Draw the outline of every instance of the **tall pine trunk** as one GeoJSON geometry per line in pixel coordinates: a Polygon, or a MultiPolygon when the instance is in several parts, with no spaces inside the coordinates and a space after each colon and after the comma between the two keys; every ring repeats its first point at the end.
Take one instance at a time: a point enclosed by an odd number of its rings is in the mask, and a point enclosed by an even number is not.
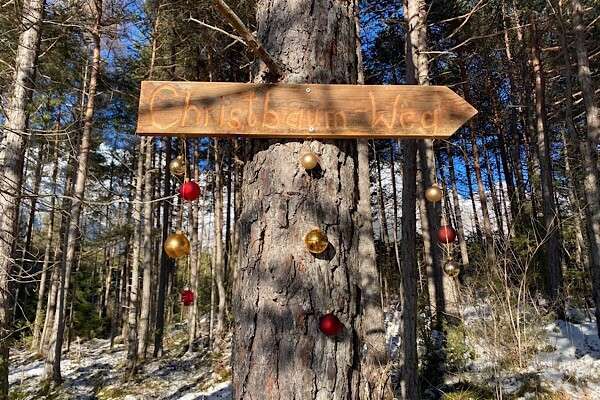
{"type": "Polygon", "coordinates": [[[79,223],[83,207],[83,203],[88,170],[88,162],[91,144],[91,136],[93,123],[96,89],[100,66],[100,23],[102,12],[102,2],[99,0],[94,3],[90,3],[91,11],[94,20],[94,24],[90,30],[93,44],[92,64],[88,89],[88,96],[79,151],[77,168],[71,210],[71,217],[68,226],[64,267],[59,270],[59,289],[57,295],[56,314],[52,331],[51,345],[45,361],[44,380],[58,384],[62,382],[60,366],[65,325],[65,315],[67,296],[70,289],[70,278],[73,265],[76,261],[75,257],[77,243],[80,239],[80,232],[79,223]]]}
{"type": "MultiPolygon", "coordinates": [[[[359,346],[365,293],[357,269],[360,264],[357,200],[357,142],[279,141],[250,141],[241,196],[239,277],[233,297],[234,316],[233,371],[234,399],[362,399],[360,389],[370,382],[361,382],[363,362],[368,356],[368,347],[359,346]],[[324,254],[315,257],[304,248],[303,236],[317,226],[328,235],[329,247],[324,254]],[[346,327],[339,339],[326,337],[318,329],[319,316],[332,311],[346,327]],[[302,151],[310,148],[321,157],[321,171],[308,172],[301,169],[298,160],[302,151]]],[[[289,0],[276,3],[259,0],[257,6],[258,36],[263,45],[287,73],[283,80],[292,83],[355,83],[357,79],[356,27],[355,20],[356,4],[352,1],[309,2],[302,0],[289,0]]],[[[368,285],[378,285],[376,279],[368,285]]],[[[380,325],[366,329],[381,329],[380,325]]]]}
{"type": "Polygon", "coordinates": [[[44,0],[24,1],[22,15],[22,24],[23,30],[19,37],[17,52],[15,58],[15,64],[13,84],[8,93],[8,102],[5,111],[5,120],[3,128],[2,145],[2,150],[0,154],[0,190],[4,195],[0,197],[0,398],[6,398],[8,394],[8,377],[10,336],[10,274],[14,263],[13,254],[13,246],[17,232],[16,220],[18,216],[19,196],[23,174],[22,168],[23,162],[25,137],[24,133],[27,122],[27,107],[34,84],[35,72],[44,6],[44,0]]]}
{"type": "Polygon", "coordinates": [[[577,54],[578,76],[582,89],[586,113],[587,140],[581,141],[585,170],[584,189],[586,204],[586,217],[588,242],[589,266],[592,281],[596,323],[600,327],[600,187],[600,175],[597,164],[597,152],[595,151],[600,143],[600,117],[598,113],[598,108],[595,103],[594,90],[585,40],[585,33],[586,27],[582,19],[583,8],[579,0],[571,0],[572,12],[572,19],[576,37],[575,41],[577,54]]]}
{"type": "Polygon", "coordinates": [[[536,135],[535,139],[539,158],[541,180],[542,200],[545,231],[545,247],[547,270],[547,276],[549,296],[560,319],[564,316],[564,308],[562,294],[563,279],[561,265],[561,255],[559,239],[559,215],[555,204],[552,174],[549,133],[547,129],[547,121],[545,99],[545,83],[535,22],[532,17],[530,26],[531,42],[531,59],[534,77],[535,99],[536,135]]]}

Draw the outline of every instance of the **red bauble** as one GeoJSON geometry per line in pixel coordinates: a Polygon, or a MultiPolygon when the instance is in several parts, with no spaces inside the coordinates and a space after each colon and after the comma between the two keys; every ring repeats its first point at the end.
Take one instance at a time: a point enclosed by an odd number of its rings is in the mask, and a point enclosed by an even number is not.
{"type": "Polygon", "coordinates": [[[200,187],[196,182],[192,181],[186,181],[180,188],[179,192],[182,198],[187,201],[193,201],[199,198],[200,192],[200,187]]]}
{"type": "Polygon", "coordinates": [[[194,292],[188,289],[186,289],[181,292],[181,302],[182,302],[184,306],[189,306],[193,304],[194,298],[194,292]]]}
{"type": "Polygon", "coordinates": [[[447,226],[441,226],[438,231],[437,236],[439,241],[446,244],[454,242],[456,238],[456,231],[450,226],[445,225],[447,226]]]}
{"type": "Polygon", "coordinates": [[[320,317],[319,322],[319,328],[324,335],[331,336],[336,336],[340,334],[344,329],[344,325],[340,321],[334,314],[329,313],[320,317]]]}

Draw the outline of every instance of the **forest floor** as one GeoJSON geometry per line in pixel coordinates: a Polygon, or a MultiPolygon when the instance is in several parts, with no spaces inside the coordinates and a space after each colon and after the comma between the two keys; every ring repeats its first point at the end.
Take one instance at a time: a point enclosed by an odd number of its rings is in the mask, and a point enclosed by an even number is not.
{"type": "Polygon", "coordinates": [[[41,376],[43,372],[43,361],[39,357],[25,350],[14,350],[11,354],[11,366],[9,378],[11,399],[90,399],[107,400],[112,399],[135,400],[157,399],[172,400],[223,400],[231,398],[230,375],[230,339],[223,341],[221,347],[211,351],[205,346],[205,341],[200,340],[196,342],[197,352],[186,353],[187,336],[184,324],[179,324],[166,336],[164,342],[165,352],[162,357],[142,364],[136,378],[124,380],[125,372],[126,346],[116,342],[111,350],[109,339],[95,339],[80,343],[74,341],[69,352],[63,356],[61,367],[64,383],[61,388],[47,395],[39,394],[41,376]]]}
{"type": "MultiPolygon", "coordinates": [[[[112,399],[135,400],[155,399],[176,400],[231,400],[230,371],[230,338],[222,342],[221,346],[212,351],[205,346],[205,339],[197,342],[197,352],[186,353],[185,324],[178,324],[165,336],[165,354],[161,358],[144,363],[135,379],[124,381],[125,345],[116,342],[111,350],[109,340],[95,339],[84,342],[74,341],[69,352],[64,356],[61,366],[65,382],[61,388],[47,396],[42,396],[38,393],[44,362],[28,351],[16,349],[12,352],[10,373],[11,399],[112,399]]],[[[467,358],[462,371],[446,374],[445,384],[434,390],[429,390],[430,398],[439,398],[444,393],[462,393],[464,397],[446,397],[450,399],[514,399],[575,400],[600,399],[600,343],[594,322],[581,315],[577,320],[540,322],[539,331],[530,341],[535,341],[538,350],[528,356],[524,366],[509,365],[502,357],[515,352],[496,347],[484,336],[466,335],[466,350],[461,354],[467,358]]],[[[389,314],[387,328],[391,351],[395,350],[397,342],[398,312],[389,314]]],[[[481,311],[474,308],[465,313],[465,329],[475,331],[482,320],[481,311]]]]}

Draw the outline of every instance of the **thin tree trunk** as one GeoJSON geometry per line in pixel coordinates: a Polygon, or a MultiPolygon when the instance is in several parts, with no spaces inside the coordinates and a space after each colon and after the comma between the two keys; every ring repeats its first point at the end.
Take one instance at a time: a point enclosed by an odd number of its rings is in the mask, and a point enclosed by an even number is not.
{"type": "Polygon", "coordinates": [[[530,26],[531,42],[531,60],[534,74],[535,88],[536,143],[540,161],[541,184],[543,203],[544,224],[546,233],[545,243],[549,296],[560,319],[564,316],[563,293],[563,281],[561,265],[561,255],[559,239],[559,216],[555,205],[550,152],[550,140],[548,136],[546,124],[545,83],[535,22],[532,17],[530,26]]]}
{"type": "Polygon", "coordinates": [[[139,321],[138,322],[138,357],[142,359],[146,358],[148,343],[148,338],[150,327],[150,319],[152,288],[154,285],[152,280],[153,258],[153,245],[152,241],[153,219],[153,196],[154,192],[153,181],[153,174],[154,174],[152,162],[154,152],[153,147],[152,138],[147,138],[145,149],[144,201],[142,232],[142,243],[141,248],[143,256],[142,267],[143,272],[142,285],[142,294],[139,321]]]}
{"type": "Polygon", "coordinates": [[[600,327],[600,187],[600,175],[597,165],[597,155],[595,151],[600,143],[600,119],[597,106],[595,104],[594,90],[586,45],[586,28],[582,18],[583,9],[579,0],[571,0],[572,12],[572,19],[575,31],[578,69],[578,76],[582,89],[586,115],[587,141],[581,141],[584,158],[585,173],[584,188],[585,197],[587,205],[585,210],[588,238],[588,249],[589,267],[592,280],[593,296],[595,307],[596,326],[600,327]]]}
{"type": "MultiPolygon", "coordinates": [[[[198,287],[198,276],[199,260],[201,255],[200,251],[199,234],[199,204],[200,200],[189,204],[191,219],[191,231],[192,229],[191,240],[192,250],[190,260],[190,287],[193,292],[194,296],[190,310],[188,321],[188,352],[192,352],[197,329],[196,323],[198,302],[197,303],[198,287]]],[[[199,152],[194,148],[192,160],[194,181],[200,185],[198,164],[199,158],[199,152]]]]}
{"type": "MultiPolygon", "coordinates": [[[[50,261],[53,238],[55,234],[55,212],[57,181],[59,168],[58,151],[58,142],[54,142],[53,167],[51,176],[52,188],[52,193],[49,204],[48,225],[46,236],[46,242],[42,266],[42,270],[38,292],[38,297],[32,339],[31,349],[39,352],[41,340],[44,315],[44,311],[43,307],[48,277],[48,271],[50,267],[50,261]]],[[[58,131],[58,123],[57,128],[58,131]]]]}
{"type": "MultiPolygon", "coordinates": [[[[161,245],[160,256],[160,266],[158,278],[156,317],[156,326],[154,340],[154,347],[153,356],[158,357],[162,355],[163,347],[163,341],[165,321],[165,301],[169,267],[173,265],[173,261],[167,256],[161,245]]],[[[170,230],[171,206],[169,201],[162,202],[163,210],[161,227],[163,241],[167,237],[170,230]]],[[[171,192],[171,173],[169,168],[165,168],[163,187],[163,197],[168,196],[171,192]]],[[[165,165],[170,166],[172,146],[171,138],[167,137],[165,140],[165,165]]]]}
{"type": "Polygon", "coordinates": [[[223,193],[222,170],[222,149],[219,140],[215,138],[214,143],[214,169],[215,201],[214,203],[215,223],[214,227],[215,231],[215,271],[216,286],[218,291],[218,307],[216,329],[217,335],[224,334],[227,303],[225,285],[225,272],[223,244],[223,193]]]}
{"type": "Polygon", "coordinates": [[[462,213],[457,188],[457,184],[455,172],[454,159],[450,148],[450,144],[447,145],[448,159],[448,165],[450,178],[450,182],[455,215],[456,227],[458,235],[459,244],[463,269],[467,269],[469,266],[469,259],[465,231],[462,218],[462,213]]]}
{"type": "Polygon", "coordinates": [[[80,234],[79,225],[83,204],[88,168],[88,160],[91,144],[91,136],[93,123],[96,87],[100,66],[100,23],[103,3],[99,0],[89,7],[93,8],[91,12],[95,20],[91,32],[93,43],[93,52],[87,103],[84,119],[84,125],[79,152],[77,171],[72,202],[71,213],[68,230],[64,269],[59,272],[60,287],[57,296],[56,316],[54,322],[51,346],[45,361],[44,380],[48,381],[52,380],[55,385],[62,382],[60,363],[63,343],[65,306],[69,289],[71,271],[75,260],[76,245],[80,234]]]}
{"type": "MultiPolygon", "coordinates": [[[[479,149],[476,137],[476,126],[473,120],[470,120],[469,127],[472,151],[473,165],[475,172],[478,189],[479,199],[482,213],[483,225],[484,244],[486,249],[486,257],[490,264],[493,265],[495,261],[495,251],[494,247],[493,234],[485,189],[482,176],[479,157],[479,149]]],[[[463,83],[463,95],[468,103],[470,99],[470,94],[468,85],[468,81],[466,69],[462,62],[460,65],[461,76],[463,83]]]]}
{"type": "MultiPolygon", "coordinates": [[[[401,270],[402,278],[402,338],[400,392],[402,398],[408,400],[415,400],[419,397],[418,374],[417,329],[417,287],[418,283],[417,270],[416,230],[417,150],[417,143],[407,140],[403,145],[402,194],[402,232],[401,239],[403,243],[402,266],[401,270]]],[[[425,20],[425,4],[420,0],[404,0],[404,16],[408,29],[405,52],[407,64],[407,74],[406,79],[408,84],[419,84],[420,80],[421,65],[427,62],[426,56],[418,54],[418,49],[423,49],[425,45],[420,43],[426,29],[425,20]]]]}
{"type": "Polygon", "coordinates": [[[23,162],[25,137],[24,132],[27,125],[27,107],[34,84],[36,63],[41,32],[41,23],[43,18],[44,0],[32,0],[23,2],[22,23],[23,30],[19,37],[17,51],[15,58],[15,70],[13,84],[8,94],[8,98],[3,129],[5,135],[2,139],[2,150],[0,154],[0,191],[4,194],[0,198],[0,398],[8,398],[9,349],[12,343],[9,339],[10,331],[10,277],[13,264],[13,247],[17,233],[18,208],[20,201],[19,196],[23,174],[22,168],[23,162]]]}

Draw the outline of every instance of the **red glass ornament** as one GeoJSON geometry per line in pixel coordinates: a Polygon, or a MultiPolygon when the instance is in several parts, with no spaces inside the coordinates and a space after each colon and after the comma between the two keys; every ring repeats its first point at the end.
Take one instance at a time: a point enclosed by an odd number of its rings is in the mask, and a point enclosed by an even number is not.
{"type": "Polygon", "coordinates": [[[439,241],[446,244],[454,242],[456,238],[456,231],[450,226],[445,225],[447,226],[441,226],[438,231],[437,236],[439,241]]]}
{"type": "Polygon", "coordinates": [[[181,302],[182,302],[184,306],[189,306],[193,304],[194,298],[194,292],[188,289],[184,289],[181,293],[181,302]]]}
{"type": "Polygon", "coordinates": [[[199,198],[200,192],[200,187],[196,182],[192,181],[186,181],[180,188],[179,192],[182,198],[187,201],[193,201],[199,198]]]}
{"type": "Polygon", "coordinates": [[[340,334],[344,329],[344,325],[340,321],[334,314],[329,313],[320,317],[319,322],[319,328],[324,335],[331,336],[336,336],[340,334]]]}

